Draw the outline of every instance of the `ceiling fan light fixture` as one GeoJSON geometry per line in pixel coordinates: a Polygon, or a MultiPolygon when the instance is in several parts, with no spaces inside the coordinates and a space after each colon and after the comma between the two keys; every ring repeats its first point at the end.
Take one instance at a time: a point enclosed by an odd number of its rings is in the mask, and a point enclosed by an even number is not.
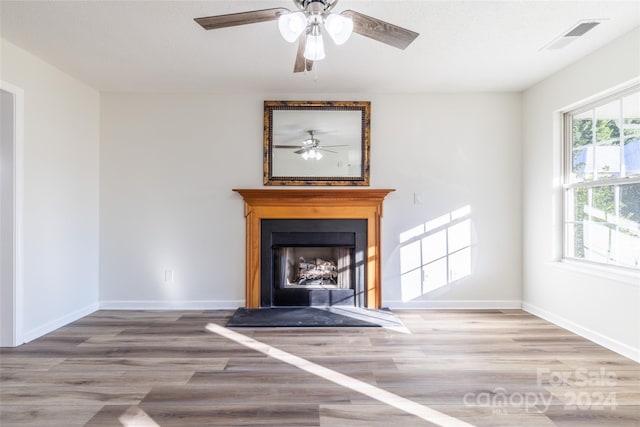
{"type": "MultiPolygon", "coordinates": [[[[415,32],[361,13],[351,10],[345,10],[337,14],[331,12],[340,0],[293,0],[296,12],[284,7],[279,7],[195,18],[195,22],[206,30],[211,30],[277,20],[279,31],[285,40],[292,43],[298,41],[298,47],[293,69],[293,73],[307,72],[312,70],[314,62],[325,58],[324,41],[321,33],[324,26],[331,39],[338,45],[344,44],[353,32],[393,47],[403,50],[409,46],[419,34],[415,32]]],[[[584,26],[577,30],[582,34],[590,29],[584,26]]],[[[317,79],[317,72],[314,78],[317,79]]]]}
{"type": "Polygon", "coordinates": [[[318,61],[324,59],[325,55],[324,44],[322,36],[319,25],[315,24],[311,27],[311,31],[307,35],[304,53],[304,57],[308,60],[314,61],[318,61]]]}
{"type": "Polygon", "coordinates": [[[303,12],[297,12],[293,13],[288,13],[281,15],[278,19],[278,25],[280,33],[285,40],[291,43],[297,40],[307,26],[307,18],[303,12]]]}
{"type": "Polygon", "coordinates": [[[323,157],[322,153],[321,153],[318,151],[316,151],[315,159],[318,160],[319,160],[323,157]]]}
{"type": "Polygon", "coordinates": [[[309,157],[309,153],[306,151],[305,151],[301,153],[301,157],[305,160],[307,160],[309,157]]]}
{"type": "Polygon", "coordinates": [[[353,20],[344,16],[332,13],[327,16],[325,20],[325,28],[336,45],[342,45],[348,40],[353,30],[353,20]]]}

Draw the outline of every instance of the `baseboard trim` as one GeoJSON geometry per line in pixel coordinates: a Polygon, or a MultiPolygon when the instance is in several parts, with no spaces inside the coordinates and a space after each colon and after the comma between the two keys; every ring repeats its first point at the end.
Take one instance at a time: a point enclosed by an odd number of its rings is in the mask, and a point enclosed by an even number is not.
{"type": "Polygon", "coordinates": [[[522,309],[527,312],[552,323],[617,353],[634,361],[640,363],[640,349],[628,345],[616,340],[610,338],[600,333],[584,327],[570,320],[529,303],[523,302],[522,309]]]}
{"type": "Polygon", "coordinates": [[[520,300],[426,300],[406,301],[393,300],[389,301],[384,301],[384,306],[393,309],[466,309],[470,310],[491,309],[521,309],[522,305],[520,300]]]}
{"type": "Polygon", "coordinates": [[[99,304],[100,309],[113,310],[221,310],[236,309],[245,305],[244,300],[217,300],[213,301],[201,300],[173,301],[120,301],[117,300],[113,301],[101,301],[99,304]]]}
{"type": "Polygon", "coordinates": [[[22,343],[27,343],[45,335],[57,329],[67,325],[100,309],[98,303],[95,303],[67,314],[57,319],[53,320],[24,333],[22,343]]]}

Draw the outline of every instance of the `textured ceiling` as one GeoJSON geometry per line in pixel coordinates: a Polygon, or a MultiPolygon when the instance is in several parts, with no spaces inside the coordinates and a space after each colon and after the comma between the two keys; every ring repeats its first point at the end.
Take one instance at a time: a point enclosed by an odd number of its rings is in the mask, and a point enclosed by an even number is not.
{"type": "Polygon", "coordinates": [[[338,47],[327,41],[327,58],[316,64],[315,70],[307,75],[291,73],[297,45],[285,42],[279,34],[276,21],[209,31],[205,31],[192,20],[197,17],[275,7],[294,8],[292,1],[251,1],[237,0],[189,1],[11,1],[1,0],[1,36],[101,91],[226,92],[396,92],[516,91],[523,90],[640,25],[640,2],[586,1],[413,1],[341,0],[334,11],[352,9],[418,32],[420,36],[404,52],[356,34],[344,45],[338,47]],[[542,48],[582,19],[605,19],[601,25],[561,50],[549,51],[542,48]]]}

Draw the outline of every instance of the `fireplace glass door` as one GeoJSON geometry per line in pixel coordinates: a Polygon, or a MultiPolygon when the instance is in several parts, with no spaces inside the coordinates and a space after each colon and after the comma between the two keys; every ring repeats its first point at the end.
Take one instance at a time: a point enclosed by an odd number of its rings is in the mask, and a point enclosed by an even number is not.
{"type": "Polygon", "coordinates": [[[365,284],[364,255],[366,247],[366,220],[307,220],[293,219],[291,220],[263,220],[261,226],[261,307],[286,306],[325,306],[340,305],[365,306],[364,282],[365,284]]]}
{"type": "Polygon", "coordinates": [[[354,247],[338,247],[334,246],[326,247],[287,246],[273,248],[274,272],[274,306],[297,305],[355,305],[353,282],[354,271],[353,260],[354,247]]]}

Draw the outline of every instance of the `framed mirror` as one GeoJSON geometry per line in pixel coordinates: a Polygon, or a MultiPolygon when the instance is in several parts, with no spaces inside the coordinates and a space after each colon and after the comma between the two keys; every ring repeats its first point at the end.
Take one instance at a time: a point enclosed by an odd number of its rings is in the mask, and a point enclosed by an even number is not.
{"type": "Polygon", "coordinates": [[[368,186],[370,173],[369,159],[370,145],[370,101],[264,101],[264,139],[263,176],[265,185],[321,185],[368,186]]]}

